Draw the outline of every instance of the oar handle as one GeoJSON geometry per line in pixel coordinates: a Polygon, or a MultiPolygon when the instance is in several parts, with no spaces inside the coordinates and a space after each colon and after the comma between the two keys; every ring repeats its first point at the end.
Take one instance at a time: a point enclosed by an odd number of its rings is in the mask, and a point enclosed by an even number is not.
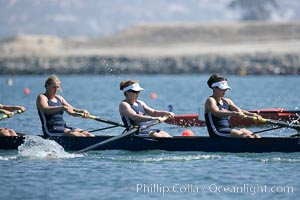
{"type": "MultiPolygon", "coordinates": [[[[24,112],[25,111],[19,110],[17,110],[12,113],[14,113],[11,117],[15,115],[16,114],[20,114],[24,112]]],[[[10,116],[6,114],[1,117],[0,116],[0,120],[6,119],[10,117],[10,116]]]]}
{"type": "Polygon", "coordinates": [[[259,122],[266,123],[267,123],[267,119],[263,118],[262,118],[259,120],[258,117],[253,116],[243,115],[242,118],[247,119],[251,119],[255,121],[261,121],[259,122]]]}
{"type": "Polygon", "coordinates": [[[172,117],[170,114],[168,114],[166,115],[162,117],[161,117],[157,123],[157,124],[163,122],[164,122],[172,117]]]}
{"type": "Polygon", "coordinates": [[[74,114],[75,116],[84,117],[84,113],[75,112],[74,114]]]}
{"type": "Polygon", "coordinates": [[[257,117],[244,115],[243,118],[246,119],[250,119],[264,123],[267,123],[275,125],[287,127],[297,129],[295,130],[300,130],[300,125],[294,124],[292,124],[285,122],[277,120],[265,119],[266,118],[258,119],[257,117]]]}
{"type": "Polygon", "coordinates": [[[162,117],[162,119],[163,121],[161,122],[163,122],[169,119],[172,117],[171,114],[168,114],[162,117]]]}

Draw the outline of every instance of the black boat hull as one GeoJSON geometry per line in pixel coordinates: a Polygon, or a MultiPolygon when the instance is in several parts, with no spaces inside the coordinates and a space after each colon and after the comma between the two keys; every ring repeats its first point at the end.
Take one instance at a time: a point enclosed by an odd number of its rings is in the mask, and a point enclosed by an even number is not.
{"type": "MultiPolygon", "coordinates": [[[[171,138],[150,138],[130,137],[126,137],[98,147],[93,150],[121,150],[136,151],[155,150],[178,151],[192,151],[215,152],[228,152],[237,153],[252,152],[256,153],[271,152],[300,152],[300,137],[267,137],[258,139],[236,138],[213,138],[201,136],[191,137],[186,137],[178,136],[171,138]]],[[[62,146],[65,150],[76,151],[83,149],[94,144],[96,144],[112,137],[113,136],[97,136],[92,138],[76,137],[69,137],[66,136],[62,137],[55,137],[47,138],[55,141],[62,146]]],[[[17,149],[25,140],[25,136],[19,136],[17,137],[0,137],[0,149],[4,150],[17,149]]]]}

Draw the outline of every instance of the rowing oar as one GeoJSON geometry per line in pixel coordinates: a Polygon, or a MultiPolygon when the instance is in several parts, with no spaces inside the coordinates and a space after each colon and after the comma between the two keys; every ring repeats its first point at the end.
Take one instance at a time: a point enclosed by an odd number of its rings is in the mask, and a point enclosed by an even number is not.
{"type": "MultiPolygon", "coordinates": [[[[112,121],[101,117],[93,116],[95,115],[91,115],[87,118],[91,119],[101,122],[117,126],[124,127],[125,127],[125,125],[121,123],[112,121]]],[[[75,116],[76,115],[83,117],[85,115],[82,113],[75,112],[75,116]]]]}
{"type": "Polygon", "coordinates": [[[284,127],[282,126],[277,126],[277,127],[265,129],[253,132],[252,135],[255,134],[269,131],[274,130],[280,129],[284,127]]]}
{"type": "Polygon", "coordinates": [[[160,120],[156,120],[149,124],[145,127],[141,129],[139,128],[141,127],[135,127],[132,129],[128,131],[123,133],[123,134],[113,137],[112,137],[108,139],[90,146],[80,150],[74,153],[81,153],[89,151],[94,149],[98,147],[112,142],[131,135],[139,131],[150,128],[150,127],[158,124],[162,122],[163,122],[171,117],[171,115],[165,115],[167,116],[163,116],[160,120]]]}
{"type": "MultiPolygon", "coordinates": [[[[5,116],[4,114],[1,118],[0,116],[0,121],[4,119],[10,118],[10,116],[5,114],[5,116]]],[[[22,110],[18,110],[13,112],[15,114],[13,115],[11,117],[15,115],[16,114],[19,114],[23,112],[22,110]]]]}
{"type": "Polygon", "coordinates": [[[112,126],[106,127],[92,130],[88,130],[88,132],[91,132],[89,133],[100,131],[109,129],[118,127],[120,126],[114,125],[112,126]]]}
{"type": "Polygon", "coordinates": [[[279,126],[287,127],[292,128],[298,130],[300,130],[300,125],[292,124],[285,122],[277,120],[268,119],[262,118],[260,121],[257,117],[244,115],[243,118],[246,119],[251,119],[255,121],[259,121],[259,122],[271,124],[279,126]]]}
{"type": "Polygon", "coordinates": [[[289,110],[281,109],[279,110],[258,110],[248,111],[250,112],[259,113],[257,114],[266,113],[264,114],[271,113],[279,113],[277,114],[282,113],[287,113],[296,114],[300,114],[300,110],[289,110]]]}

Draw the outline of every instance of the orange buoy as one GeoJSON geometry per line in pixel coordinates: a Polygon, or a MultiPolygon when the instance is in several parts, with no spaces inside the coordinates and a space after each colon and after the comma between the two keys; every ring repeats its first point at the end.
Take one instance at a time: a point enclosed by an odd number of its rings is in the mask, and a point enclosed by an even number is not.
{"type": "Polygon", "coordinates": [[[155,93],[151,93],[150,96],[151,99],[156,99],[157,98],[157,94],[155,93]]]}
{"type": "Polygon", "coordinates": [[[185,130],[182,132],[182,136],[194,136],[194,132],[190,130],[185,130]]]}
{"type": "Polygon", "coordinates": [[[29,88],[25,88],[24,90],[24,94],[29,95],[30,93],[30,89],[29,88]]]}

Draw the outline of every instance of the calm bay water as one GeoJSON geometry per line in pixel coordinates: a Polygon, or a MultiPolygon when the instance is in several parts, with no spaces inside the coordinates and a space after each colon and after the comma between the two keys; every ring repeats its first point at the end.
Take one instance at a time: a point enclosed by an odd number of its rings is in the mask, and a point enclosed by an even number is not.
{"type": "MultiPolygon", "coordinates": [[[[297,174],[297,170],[300,166],[300,153],[237,154],[221,153],[153,151],[142,152],[110,151],[89,152],[85,155],[76,155],[66,152],[55,143],[32,136],[32,139],[41,144],[33,147],[25,146],[18,151],[0,151],[0,181],[2,185],[0,192],[0,199],[122,199],[148,199],[152,198],[161,199],[230,199],[234,197],[240,199],[251,199],[255,198],[268,199],[295,199],[299,196],[300,185],[297,174]],[[51,150],[54,156],[50,159],[45,156],[51,150]]],[[[177,114],[197,113],[205,100],[212,92],[205,83],[210,75],[154,76],[118,76],[60,76],[62,83],[62,89],[61,94],[74,106],[87,109],[94,115],[103,117],[119,122],[118,105],[123,98],[123,94],[119,89],[119,83],[125,79],[137,79],[146,90],[140,94],[140,98],[147,102],[151,106],[158,109],[167,109],[168,105],[173,105],[173,111],[177,114]],[[158,99],[149,98],[151,93],[157,93],[158,99]]],[[[299,109],[299,99],[300,89],[298,76],[248,76],[244,77],[228,76],[229,84],[234,90],[227,92],[227,96],[233,99],[236,104],[245,109],[255,109],[279,107],[289,109],[299,109]]],[[[7,120],[1,121],[1,127],[10,127],[20,132],[36,135],[41,133],[41,129],[35,106],[35,101],[37,94],[44,91],[44,82],[47,76],[0,76],[0,104],[21,104],[27,108],[27,112],[7,120]],[[29,88],[31,92],[28,96],[23,93],[24,88],[29,88]],[[12,85],[7,84],[9,79],[13,81],[12,85]]],[[[108,125],[91,120],[66,116],[68,124],[75,127],[80,127],[90,130],[104,127],[108,125]]],[[[184,128],[161,124],[157,126],[175,135],[180,135],[184,128]]],[[[281,129],[276,132],[271,133],[265,132],[262,136],[294,134],[293,130],[281,129]]],[[[122,128],[117,128],[95,133],[116,135],[121,132],[122,128]]],[[[192,128],[196,135],[206,135],[205,128],[192,128]]],[[[260,128],[250,128],[254,130],[260,128]]]]}

